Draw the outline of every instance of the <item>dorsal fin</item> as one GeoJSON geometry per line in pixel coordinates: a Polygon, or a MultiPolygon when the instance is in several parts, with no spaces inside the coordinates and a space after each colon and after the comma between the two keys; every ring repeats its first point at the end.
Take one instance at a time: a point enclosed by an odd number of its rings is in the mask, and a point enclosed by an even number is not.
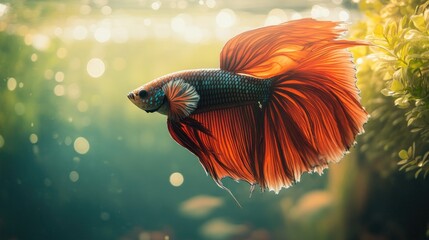
{"type": "Polygon", "coordinates": [[[193,86],[185,82],[181,78],[176,80],[172,80],[165,84],[162,88],[164,92],[167,99],[168,107],[168,117],[176,121],[184,118],[190,115],[197,107],[200,97],[193,86]]]}
{"type": "Polygon", "coordinates": [[[336,22],[322,21],[306,18],[287,22],[279,25],[269,26],[256,29],[241,33],[228,41],[225,45],[220,56],[220,68],[227,71],[249,75],[260,78],[270,78],[292,70],[298,66],[311,52],[311,47],[315,44],[319,44],[325,42],[330,42],[344,32],[344,29],[339,28],[336,22]]]}

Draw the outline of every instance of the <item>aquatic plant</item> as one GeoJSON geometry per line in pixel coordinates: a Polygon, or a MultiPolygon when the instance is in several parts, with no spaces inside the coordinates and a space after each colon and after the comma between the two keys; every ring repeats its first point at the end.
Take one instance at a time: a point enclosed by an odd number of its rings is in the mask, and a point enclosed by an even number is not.
{"type": "MultiPolygon", "coordinates": [[[[363,93],[366,89],[376,95],[366,102],[375,123],[369,123],[369,128],[376,130],[364,137],[380,144],[375,146],[365,146],[371,149],[378,146],[383,146],[383,153],[394,153],[394,158],[399,158],[400,171],[413,172],[416,178],[420,175],[426,177],[429,173],[429,30],[429,3],[421,0],[378,0],[374,1],[362,1],[358,5],[367,18],[355,26],[352,35],[357,38],[365,38],[373,44],[370,48],[354,50],[361,66],[358,76],[364,86],[363,93]],[[378,91],[386,97],[376,96],[378,91]]],[[[366,148],[360,148],[365,152],[366,148]]]]}

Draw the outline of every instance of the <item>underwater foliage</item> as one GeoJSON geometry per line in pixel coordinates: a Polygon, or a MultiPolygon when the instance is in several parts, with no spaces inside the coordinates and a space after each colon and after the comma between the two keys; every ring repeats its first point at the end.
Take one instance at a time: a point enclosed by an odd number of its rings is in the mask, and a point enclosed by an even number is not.
{"type": "MultiPolygon", "coordinates": [[[[367,94],[374,94],[366,103],[372,118],[367,128],[376,129],[363,138],[377,145],[361,147],[365,155],[367,148],[375,148],[383,146],[383,151],[391,154],[392,158],[401,158],[397,164],[401,166],[399,170],[412,171],[416,178],[420,175],[426,177],[429,173],[429,43],[429,9],[427,9],[429,2],[418,0],[395,0],[387,1],[380,0],[376,1],[362,1],[359,6],[367,19],[357,24],[352,32],[353,38],[366,39],[374,45],[368,48],[355,50],[355,56],[360,64],[358,76],[361,81],[364,101],[367,94]]],[[[386,159],[382,165],[391,170],[393,166],[386,162],[393,162],[386,159]]],[[[369,151],[373,153],[377,151],[369,151]]]]}

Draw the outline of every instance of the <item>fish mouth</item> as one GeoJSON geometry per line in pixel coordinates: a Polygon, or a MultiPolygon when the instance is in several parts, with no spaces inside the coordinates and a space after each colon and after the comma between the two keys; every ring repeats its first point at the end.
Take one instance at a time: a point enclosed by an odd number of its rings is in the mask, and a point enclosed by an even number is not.
{"type": "Polygon", "coordinates": [[[129,97],[127,98],[133,101],[135,100],[135,96],[133,92],[129,92],[131,93],[128,93],[127,97],[129,97]]]}
{"type": "MultiPolygon", "coordinates": [[[[146,110],[148,109],[142,109],[148,113],[151,113],[155,112],[160,109],[163,104],[164,104],[165,100],[164,98],[163,101],[160,105],[160,106],[154,109],[146,110]]],[[[135,97],[136,97],[134,93],[133,92],[129,92],[127,96],[127,98],[133,102],[137,101],[136,100],[135,97]]]]}

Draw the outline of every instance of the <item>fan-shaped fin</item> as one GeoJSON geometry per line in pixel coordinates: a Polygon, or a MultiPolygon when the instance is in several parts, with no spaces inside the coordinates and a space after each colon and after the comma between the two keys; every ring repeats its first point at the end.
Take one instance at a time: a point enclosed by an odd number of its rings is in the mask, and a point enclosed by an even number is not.
{"type": "Polygon", "coordinates": [[[179,120],[184,118],[190,115],[197,107],[200,97],[193,86],[185,82],[181,79],[173,80],[165,84],[162,89],[164,91],[168,106],[168,117],[175,120],[179,120]]]}

